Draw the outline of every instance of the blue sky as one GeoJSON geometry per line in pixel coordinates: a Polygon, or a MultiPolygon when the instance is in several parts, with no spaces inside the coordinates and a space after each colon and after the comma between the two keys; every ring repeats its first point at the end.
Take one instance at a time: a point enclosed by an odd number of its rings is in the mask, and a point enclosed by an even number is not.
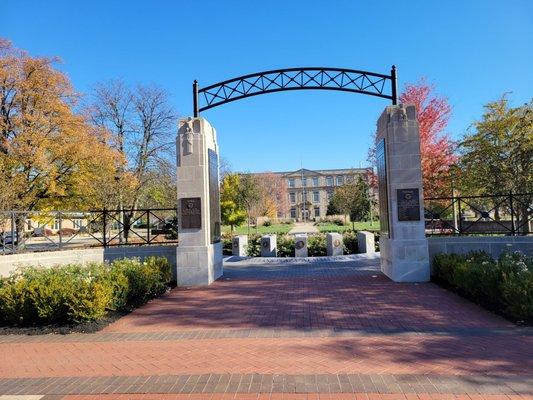
{"type": "MultiPolygon", "coordinates": [[[[399,72],[399,88],[424,76],[435,84],[440,94],[448,97],[454,111],[447,131],[457,139],[482,112],[482,105],[509,91],[514,106],[529,101],[533,95],[533,0],[480,1],[311,1],[161,1],[104,1],[39,1],[9,0],[2,5],[0,34],[34,55],[58,55],[64,61],[60,68],[67,73],[78,92],[87,93],[96,82],[116,78],[132,83],[156,83],[169,91],[173,105],[182,117],[192,114],[191,83],[195,78],[204,86],[244,74],[285,67],[302,66],[343,67],[388,73],[392,64],[396,64],[399,72]]],[[[328,91],[293,91],[256,96],[209,110],[203,114],[217,129],[221,155],[229,160],[234,170],[260,171],[298,169],[302,163],[307,168],[339,168],[364,165],[377,118],[388,102],[383,99],[357,94],[328,91]]]]}

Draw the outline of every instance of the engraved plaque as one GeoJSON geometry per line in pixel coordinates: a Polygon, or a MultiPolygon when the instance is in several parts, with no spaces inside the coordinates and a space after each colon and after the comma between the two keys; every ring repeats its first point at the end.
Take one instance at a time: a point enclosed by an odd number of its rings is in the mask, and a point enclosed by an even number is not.
{"type": "Polygon", "coordinates": [[[197,198],[185,198],[181,199],[181,229],[201,229],[201,200],[198,196],[197,198]]]}
{"type": "Polygon", "coordinates": [[[420,211],[419,192],[419,188],[412,188],[410,189],[397,189],[397,196],[398,218],[399,221],[420,221],[420,211]]]}
{"type": "Polygon", "coordinates": [[[389,226],[388,196],[387,183],[387,168],[385,146],[385,139],[383,139],[376,145],[376,155],[377,167],[378,183],[379,205],[380,229],[381,233],[390,237],[389,226]]]}

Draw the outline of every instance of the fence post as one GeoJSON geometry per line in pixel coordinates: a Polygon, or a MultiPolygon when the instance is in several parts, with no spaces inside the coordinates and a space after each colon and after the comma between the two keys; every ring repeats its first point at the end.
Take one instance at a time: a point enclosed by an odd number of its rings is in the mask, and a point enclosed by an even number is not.
{"type": "Polygon", "coordinates": [[[147,210],[147,243],[150,244],[150,210],[147,210]]]}
{"type": "Polygon", "coordinates": [[[106,222],[106,214],[107,212],[105,207],[104,206],[103,213],[103,243],[104,247],[107,247],[106,238],[106,227],[107,229],[106,222]]]}
{"type": "Polygon", "coordinates": [[[11,213],[11,241],[12,253],[15,253],[15,239],[17,243],[17,248],[18,246],[19,239],[18,236],[18,232],[15,232],[15,213],[13,210],[11,213]]]}
{"type": "Polygon", "coordinates": [[[61,249],[62,245],[62,213],[59,211],[57,214],[59,221],[59,235],[58,248],[61,249]]]}
{"type": "Polygon", "coordinates": [[[458,223],[459,221],[458,231],[460,235],[463,233],[462,230],[462,221],[461,204],[461,196],[457,197],[458,205],[458,223]]]}
{"type": "Polygon", "coordinates": [[[509,197],[511,216],[511,235],[514,236],[516,235],[515,228],[514,218],[515,218],[513,203],[513,199],[512,192],[511,190],[509,193],[509,197]]]}

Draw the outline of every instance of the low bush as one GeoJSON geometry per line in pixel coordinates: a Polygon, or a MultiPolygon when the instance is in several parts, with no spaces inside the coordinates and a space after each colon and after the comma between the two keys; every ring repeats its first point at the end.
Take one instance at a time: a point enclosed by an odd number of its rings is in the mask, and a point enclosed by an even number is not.
{"type": "Polygon", "coordinates": [[[319,256],[326,256],[327,252],[326,235],[322,233],[321,234],[311,235],[308,238],[308,256],[312,257],[319,256]]]}
{"type": "Polygon", "coordinates": [[[284,235],[277,237],[277,257],[295,257],[295,246],[294,237],[291,235],[284,235]]]}
{"type": "Polygon", "coordinates": [[[142,262],[138,259],[117,260],[109,264],[68,265],[49,268],[30,267],[21,269],[13,273],[8,278],[0,279],[0,318],[2,322],[17,325],[27,325],[57,323],[76,323],[96,320],[106,315],[108,310],[118,310],[135,305],[141,304],[165,291],[171,279],[171,266],[165,258],[149,257],[142,262]]]}
{"type": "Polygon", "coordinates": [[[357,233],[353,231],[347,231],[343,233],[343,237],[344,253],[347,254],[354,254],[358,253],[358,248],[357,233]]]}
{"type": "Polygon", "coordinates": [[[265,220],[262,225],[265,227],[268,227],[272,225],[272,222],[269,220],[265,220]]]}
{"type": "Polygon", "coordinates": [[[520,320],[528,323],[533,322],[533,259],[518,252],[512,253],[503,253],[498,260],[494,260],[486,252],[474,252],[466,255],[450,254],[439,254],[435,256],[433,272],[436,279],[442,281],[467,297],[490,309],[503,314],[515,320],[520,320]]]}

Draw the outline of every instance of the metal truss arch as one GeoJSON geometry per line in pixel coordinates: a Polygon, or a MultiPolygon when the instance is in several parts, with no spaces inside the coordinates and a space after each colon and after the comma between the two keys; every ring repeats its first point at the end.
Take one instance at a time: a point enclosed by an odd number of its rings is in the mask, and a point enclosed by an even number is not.
{"type": "Polygon", "coordinates": [[[339,68],[317,67],[306,67],[279,69],[250,74],[220,82],[200,89],[196,80],[193,84],[193,108],[195,118],[201,112],[226,103],[257,95],[282,91],[315,89],[320,90],[332,90],[365,94],[391,100],[393,105],[397,103],[397,84],[396,69],[393,65],[390,75],[358,70],[339,68]]]}

